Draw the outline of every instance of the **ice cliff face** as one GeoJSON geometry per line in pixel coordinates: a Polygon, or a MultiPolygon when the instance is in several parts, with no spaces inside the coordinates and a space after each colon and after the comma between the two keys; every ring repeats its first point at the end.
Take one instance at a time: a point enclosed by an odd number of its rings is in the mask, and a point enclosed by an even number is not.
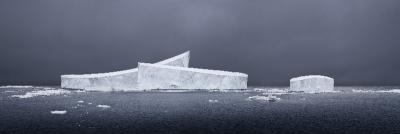
{"type": "Polygon", "coordinates": [[[330,92],[334,90],[334,79],[329,77],[318,75],[310,75],[308,76],[303,76],[295,78],[292,78],[290,81],[290,90],[293,91],[301,91],[311,93],[326,92],[330,92]]]}
{"type": "MultiPolygon", "coordinates": [[[[61,75],[61,87],[71,89],[82,89],[92,91],[125,91],[140,90],[137,88],[138,70],[139,69],[135,68],[134,69],[105,73],[90,74],[72,75],[61,75]]],[[[189,51],[184,53],[166,60],[155,63],[156,64],[174,66],[185,67],[189,67],[190,53],[189,51]]]]}
{"type": "Polygon", "coordinates": [[[232,72],[213,70],[192,68],[188,68],[173,66],[168,66],[157,64],[139,63],[139,68],[138,81],[140,89],[247,89],[247,83],[248,75],[242,73],[232,72]]]}

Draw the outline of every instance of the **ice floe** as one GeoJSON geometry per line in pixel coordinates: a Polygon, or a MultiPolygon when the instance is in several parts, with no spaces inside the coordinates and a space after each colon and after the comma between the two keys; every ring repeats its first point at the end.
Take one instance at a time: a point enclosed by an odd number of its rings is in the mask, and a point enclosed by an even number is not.
{"type": "Polygon", "coordinates": [[[353,89],[352,92],[357,93],[400,93],[400,89],[396,89],[386,90],[363,90],[353,89]]]}
{"type": "Polygon", "coordinates": [[[276,95],[289,94],[289,91],[288,90],[278,89],[268,89],[270,90],[265,90],[263,94],[264,95],[276,95]]]}
{"type": "Polygon", "coordinates": [[[51,89],[53,90],[37,90],[29,92],[25,93],[27,94],[21,95],[13,95],[10,97],[23,98],[29,98],[39,96],[45,96],[58,95],[67,94],[71,93],[71,91],[60,89],[55,89],[57,90],[51,89]]]}
{"type": "Polygon", "coordinates": [[[250,101],[254,100],[259,101],[264,101],[273,102],[281,100],[281,98],[276,97],[278,96],[271,95],[263,96],[258,95],[254,96],[251,96],[246,99],[250,101]]]}
{"type": "Polygon", "coordinates": [[[217,103],[219,101],[215,99],[215,100],[210,99],[210,100],[207,101],[210,103],[217,103]]]}
{"type": "Polygon", "coordinates": [[[108,105],[97,105],[97,107],[107,109],[105,108],[110,108],[110,106],[108,105]]]}
{"type": "Polygon", "coordinates": [[[53,110],[55,111],[50,111],[51,114],[56,114],[60,115],[65,114],[68,112],[64,110],[53,110]]]}
{"type": "Polygon", "coordinates": [[[33,88],[33,86],[27,85],[8,85],[4,86],[0,86],[0,88],[33,88]]]}

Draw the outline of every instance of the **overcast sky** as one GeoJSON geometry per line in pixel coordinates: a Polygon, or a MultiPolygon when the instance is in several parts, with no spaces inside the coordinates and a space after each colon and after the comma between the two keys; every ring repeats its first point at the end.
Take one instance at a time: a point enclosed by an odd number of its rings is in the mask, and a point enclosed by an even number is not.
{"type": "Polygon", "coordinates": [[[137,67],[137,62],[155,62],[191,50],[190,66],[194,67],[242,72],[249,74],[249,85],[288,85],[290,78],[302,75],[319,74],[333,77],[338,85],[400,85],[400,0],[188,0],[0,0],[0,85],[17,84],[28,84],[41,85],[45,84],[60,85],[60,74],[107,72],[137,67]]]}

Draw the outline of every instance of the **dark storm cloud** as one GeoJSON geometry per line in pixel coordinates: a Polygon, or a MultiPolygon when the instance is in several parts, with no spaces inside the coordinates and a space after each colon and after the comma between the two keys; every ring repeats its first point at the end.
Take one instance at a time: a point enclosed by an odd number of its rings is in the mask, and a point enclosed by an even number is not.
{"type": "Polygon", "coordinates": [[[1,0],[0,5],[0,84],[59,84],[59,75],[71,73],[84,73],[112,71],[135,67],[138,61],[147,62],[155,62],[188,50],[192,51],[191,66],[214,69],[220,69],[249,73],[249,85],[287,85],[290,78],[301,75],[314,74],[321,74],[335,77],[337,84],[400,84],[400,45],[400,7],[400,1],[394,0],[379,1],[375,0],[304,0],[300,1],[290,0],[269,1],[259,0],[250,1],[228,0],[200,0],[196,1],[168,0],[84,0],[40,0],[36,1],[24,0],[1,0]]]}

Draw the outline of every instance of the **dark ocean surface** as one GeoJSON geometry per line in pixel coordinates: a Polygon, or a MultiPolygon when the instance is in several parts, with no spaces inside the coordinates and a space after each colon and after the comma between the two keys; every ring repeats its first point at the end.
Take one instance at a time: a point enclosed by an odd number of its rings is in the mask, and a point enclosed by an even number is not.
{"type": "Polygon", "coordinates": [[[281,100],[274,101],[256,100],[249,100],[249,96],[268,96],[264,93],[273,90],[286,90],[288,87],[268,87],[250,88],[249,90],[228,92],[214,91],[215,92],[204,91],[162,92],[158,91],[136,92],[84,92],[72,90],[62,90],[68,92],[55,93],[51,95],[28,94],[34,91],[51,90],[59,91],[58,87],[30,87],[26,88],[2,87],[0,91],[0,134],[38,134],[49,133],[53,134],[62,133],[70,134],[77,133],[101,133],[158,134],[162,133],[181,134],[208,134],[212,133],[241,134],[247,133],[256,134],[294,133],[321,134],[350,134],[355,133],[372,134],[400,134],[400,92],[399,87],[337,87],[335,93],[325,93],[315,94],[303,93],[273,94],[281,100]],[[51,114],[54,110],[66,111],[66,114],[51,114]],[[25,95],[29,95],[24,97],[12,95],[25,95]]]}

